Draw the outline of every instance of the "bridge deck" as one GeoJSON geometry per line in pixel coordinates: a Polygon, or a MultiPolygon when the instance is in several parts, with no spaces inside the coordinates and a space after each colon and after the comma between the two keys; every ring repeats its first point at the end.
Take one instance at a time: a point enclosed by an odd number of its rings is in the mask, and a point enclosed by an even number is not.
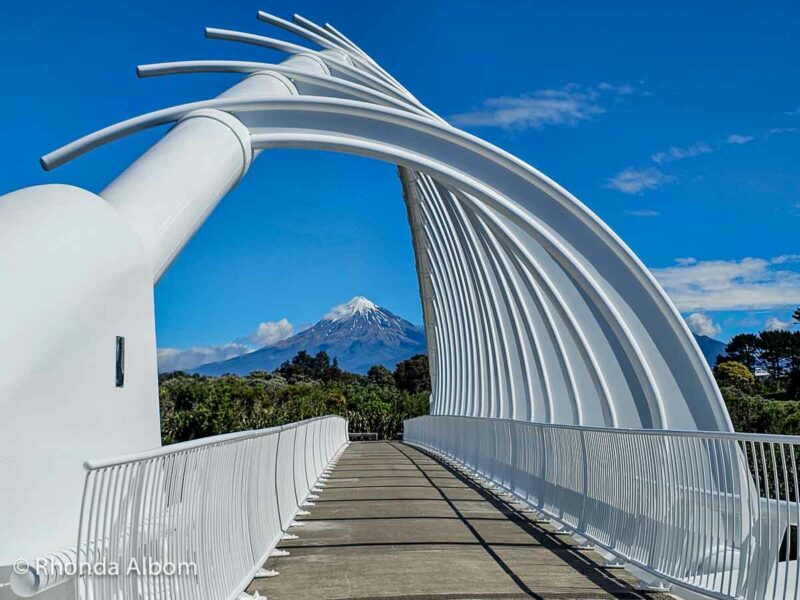
{"type": "Polygon", "coordinates": [[[603,569],[601,556],[589,551],[580,551],[569,537],[554,535],[550,526],[536,524],[506,502],[423,453],[402,443],[353,443],[346,449],[310,515],[299,518],[306,526],[290,530],[300,538],[279,545],[292,553],[286,558],[271,558],[266,567],[280,571],[279,577],[255,580],[247,591],[257,590],[271,600],[308,599],[389,600],[539,598],[655,598],[634,590],[635,579],[623,571],[603,569]]]}

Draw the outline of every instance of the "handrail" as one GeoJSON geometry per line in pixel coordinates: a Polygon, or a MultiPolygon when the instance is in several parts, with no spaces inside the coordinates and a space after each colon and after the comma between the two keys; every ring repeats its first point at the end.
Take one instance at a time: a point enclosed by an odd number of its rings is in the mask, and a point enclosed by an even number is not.
{"type": "Polygon", "coordinates": [[[800,598],[800,562],[796,557],[800,516],[800,437],[738,433],[621,429],[549,424],[460,416],[429,416],[405,421],[404,440],[455,462],[488,481],[548,519],[557,522],[561,531],[573,534],[602,549],[606,557],[627,563],[656,581],[710,598],[750,600],[800,598]]]}
{"type": "Polygon", "coordinates": [[[234,600],[244,590],[290,527],[327,467],[348,443],[347,422],[340,416],[325,416],[267,429],[243,431],[194,440],[133,454],[85,462],[86,474],[76,547],[27,562],[28,568],[12,575],[12,588],[18,596],[30,597],[74,579],[76,600],[146,597],[177,598],[184,600],[234,600]],[[152,565],[158,565],[162,572],[153,572],[152,565]]]}
{"type": "Polygon", "coordinates": [[[223,434],[181,442],[135,453],[102,459],[88,460],[83,463],[85,470],[90,471],[103,468],[147,460],[161,456],[165,456],[202,447],[218,445],[246,439],[250,439],[272,434],[287,429],[298,427],[315,420],[328,418],[326,417],[315,417],[306,420],[259,430],[248,430],[223,434]]]}
{"type": "MultiPolygon", "coordinates": [[[[722,439],[748,441],[760,441],[766,443],[781,443],[800,444],[800,436],[738,432],[705,431],[670,429],[655,429],[615,428],[552,423],[545,424],[541,423],[522,421],[506,418],[495,418],[491,420],[531,426],[544,426],[555,429],[568,429],[589,432],[589,431],[622,434],[666,436],[693,437],[707,439],[722,439]]],[[[447,419],[458,419],[473,420],[477,417],[455,415],[447,415],[447,419]]]]}

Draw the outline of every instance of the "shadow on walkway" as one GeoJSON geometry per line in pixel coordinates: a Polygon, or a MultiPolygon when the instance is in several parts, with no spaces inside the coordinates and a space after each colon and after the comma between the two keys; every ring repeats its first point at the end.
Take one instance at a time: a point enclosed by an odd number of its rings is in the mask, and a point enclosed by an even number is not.
{"type": "Polygon", "coordinates": [[[255,580],[250,587],[273,600],[304,599],[373,600],[481,600],[509,598],[566,599],[622,598],[627,599],[668,598],[636,591],[636,580],[624,571],[603,569],[601,557],[592,551],[580,550],[571,538],[555,534],[550,527],[532,522],[525,513],[431,456],[403,443],[387,442],[352,443],[340,459],[310,515],[301,517],[304,527],[290,530],[300,538],[282,543],[280,547],[291,552],[289,557],[269,559],[267,566],[282,573],[276,578],[255,580]]]}

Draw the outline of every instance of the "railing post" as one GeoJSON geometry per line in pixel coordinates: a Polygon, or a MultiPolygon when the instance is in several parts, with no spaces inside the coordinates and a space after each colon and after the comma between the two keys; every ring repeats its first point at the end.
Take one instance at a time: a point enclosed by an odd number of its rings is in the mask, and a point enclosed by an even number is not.
{"type": "Polygon", "coordinates": [[[278,486],[279,474],[279,460],[283,427],[281,427],[278,432],[278,439],[276,444],[275,457],[275,469],[274,486],[279,525],[281,529],[284,529],[284,521],[281,510],[280,495],[278,486]]]}
{"type": "Polygon", "coordinates": [[[787,544],[797,536],[787,528],[800,522],[800,480],[796,457],[800,438],[715,432],[678,432],[555,425],[473,417],[429,416],[408,421],[409,442],[452,457],[486,479],[502,483],[518,495],[527,498],[543,515],[562,521],[562,530],[572,530],[590,543],[616,556],[610,566],[629,564],[642,570],[663,590],[671,584],[713,598],[759,600],[768,597],[792,597],[792,577],[800,575],[800,561],[778,562],[778,551],[785,536],[787,544]],[[738,443],[752,452],[740,455],[738,443]]]}
{"type": "Polygon", "coordinates": [[[578,430],[581,452],[582,486],[582,491],[583,493],[581,509],[577,522],[577,528],[580,532],[584,532],[586,528],[585,519],[586,504],[588,493],[588,457],[586,447],[585,430],[578,430]]]}

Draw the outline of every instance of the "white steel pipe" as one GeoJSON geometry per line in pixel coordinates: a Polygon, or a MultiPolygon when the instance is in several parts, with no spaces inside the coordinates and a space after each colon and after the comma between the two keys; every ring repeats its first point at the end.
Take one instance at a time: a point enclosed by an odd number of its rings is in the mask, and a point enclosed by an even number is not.
{"type": "MultiPolygon", "coordinates": [[[[524,284],[533,282],[545,292],[566,345],[556,351],[567,367],[565,378],[580,391],[571,410],[549,415],[555,422],[598,423],[658,427],[671,426],[731,429],[730,422],[707,367],[695,345],[693,354],[684,355],[682,334],[688,335],[685,325],[657,285],[636,287],[642,280],[627,283],[640,291],[633,302],[630,290],[624,296],[611,284],[625,272],[645,277],[632,254],[573,199],[534,170],[496,148],[440,122],[403,111],[350,99],[312,97],[219,99],[165,109],[120,123],[76,142],[44,158],[53,162],[152,124],[178,119],[201,108],[232,111],[250,128],[252,147],[297,147],[343,151],[385,160],[432,175],[444,196],[454,195],[467,212],[466,220],[488,281],[485,301],[489,323],[496,336],[495,353],[504,350],[492,379],[497,395],[489,403],[488,416],[524,415],[531,405],[521,386],[510,386],[532,363],[513,338],[520,334],[519,301],[497,303],[512,266],[519,283],[504,290],[529,294],[524,284]],[[657,337],[649,334],[646,327],[659,312],[665,318],[657,337]],[[603,252],[604,261],[594,262],[597,252],[603,252]],[[581,324],[568,331],[572,322],[581,324]]],[[[438,277],[436,323],[443,325],[441,350],[447,359],[436,398],[443,400],[444,411],[462,415],[478,405],[459,394],[471,369],[460,369],[455,338],[464,339],[460,323],[461,311],[455,310],[442,279],[452,267],[438,260],[438,277]]],[[[437,240],[427,239],[425,252],[441,254],[437,240]]],[[[423,237],[441,237],[441,233],[422,226],[423,237]]],[[[421,193],[423,204],[432,202],[421,193]]]]}
{"type": "MultiPolygon", "coordinates": [[[[139,236],[148,252],[156,282],[226,194],[235,186],[247,171],[252,160],[259,153],[252,150],[249,130],[240,120],[229,113],[214,109],[201,109],[189,113],[178,122],[176,126],[105,188],[100,195],[119,211],[139,236]]],[[[223,99],[240,100],[296,95],[296,88],[285,75],[265,69],[254,73],[219,96],[223,99]]],[[[320,56],[299,54],[291,57],[282,64],[290,69],[319,76],[329,75],[329,71],[320,56]]],[[[341,60],[341,53],[333,51],[330,55],[341,60]]]]}
{"type": "Polygon", "coordinates": [[[248,129],[231,115],[217,110],[201,110],[190,114],[111,183],[100,195],[120,212],[139,236],[148,253],[154,273],[154,281],[158,281],[165,270],[227,192],[235,186],[249,167],[252,156],[248,129]]]}

